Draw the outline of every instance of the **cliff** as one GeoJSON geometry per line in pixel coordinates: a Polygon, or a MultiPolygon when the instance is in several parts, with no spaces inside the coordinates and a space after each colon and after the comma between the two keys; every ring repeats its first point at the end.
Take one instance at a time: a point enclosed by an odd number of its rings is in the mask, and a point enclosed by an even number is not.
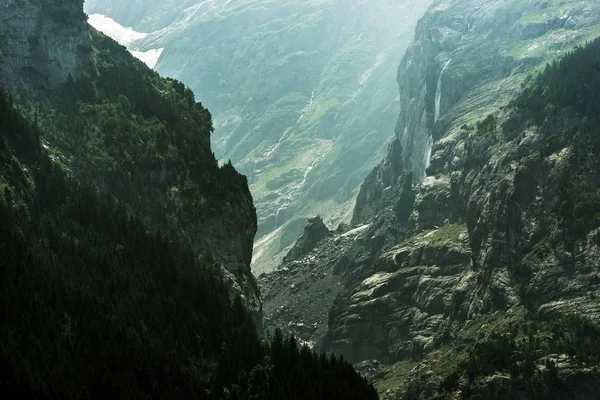
{"type": "Polygon", "coordinates": [[[577,97],[576,93],[587,93],[593,80],[593,54],[596,43],[564,65],[561,73],[544,80],[543,89],[528,75],[544,69],[544,64],[598,35],[599,6],[587,2],[435,1],[418,25],[415,39],[401,63],[398,76],[402,107],[395,139],[385,160],[365,179],[358,197],[352,226],[321,242],[311,253],[282,265],[278,271],[260,279],[267,316],[323,349],[335,351],[355,362],[364,362],[388,398],[477,397],[531,398],[548,396],[591,398],[597,385],[591,374],[597,360],[583,356],[588,364],[576,366],[583,360],[574,354],[577,343],[588,343],[597,330],[597,246],[594,240],[598,226],[592,207],[596,183],[594,177],[597,173],[591,150],[595,145],[573,132],[587,132],[594,99],[577,97]],[[544,90],[563,94],[566,87],[573,89],[560,101],[546,96],[544,90]],[[579,379],[587,380],[591,392],[570,386],[579,379]],[[566,191],[584,196],[567,200],[566,191]],[[329,311],[320,313],[313,298],[329,311]],[[589,77],[575,83],[568,76],[589,77]],[[533,120],[529,106],[539,111],[533,120]],[[581,213],[579,217],[570,214],[576,207],[581,213]],[[580,189],[568,189],[571,180],[580,189]],[[577,65],[591,66],[584,73],[577,65]],[[591,326],[587,335],[579,327],[591,326]],[[315,323],[318,329],[304,330],[315,323]],[[317,292],[309,288],[326,286],[317,292]]]}
{"type": "Polygon", "coordinates": [[[2,84],[14,90],[53,89],[66,81],[69,76],[77,79],[92,61],[89,50],[90,42],[89,32],[82,9],[83,1],[65,0],[55,2],[50,10],[50,2],[41,0],[24,2],[12,0],[1,0],[0,5],[0,30],[2,34],[0,75],[2,79],[2,84]]]}

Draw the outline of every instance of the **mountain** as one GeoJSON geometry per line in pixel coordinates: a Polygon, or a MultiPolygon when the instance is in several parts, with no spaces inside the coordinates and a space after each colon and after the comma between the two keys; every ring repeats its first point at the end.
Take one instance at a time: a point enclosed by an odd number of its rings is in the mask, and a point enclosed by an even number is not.
{"type": "Polygon", "coordinates": [[[91,14],[101,13],[148,36],[131,44],[135,51],[164,49],[155,67],[160,73],[183,81],[199,94],[215,117],[214,149],[219,159],[230,160],[248,177],[257,210],[259,224],[253,266],[255,275],[272,270],[301,233],[307,218],[320,214],[329,227],[349,221],[359,185],[383,156],[386,143],[392,135],[399,111],[398,88],[395,82],[399,62],[413,36],[416,23],[431,1],[398,0],[252,1],[144,1],[122,3],[104,0],[87,0],[86,11],[91,14]]]}
{"type": "Polygon", "coordinates": [[[196,251],[210,253],[243,296],[257,324],[261,325],[260,296],[250,269],[253,238],[256,231],[256,216],[245,178],[241,176],[229,165],[219,168],[210,147],[210,136],[213,130],[210,114],[201,104],[196,104],[193,93],[182,84],[173,80],[164,80],[131,57],[126,50],[89,28],[79,2],[65,0],[54,5],[45,1],[20,4],[8,2],[2,16],[3,49],[0,82],[14,93],[29,95],[28,111],[34,118],[43,119],[45,147],[79,179],[95,184],[101,192],[110,194],[127,204],[131,211],[142,214],[150,223],[171,234],[196,251]]]}
{"type": "Polygon", "coordinates": [[[89,27],[81,0],[2,0],[0,6],[0,223],[0,392],[7,398],[61,399],[82,398],[167,398],[171,399],[330,398],[377,399],[377,392],[343,358],[320,356],[281,331],[262,339],[260,297],[250,266],[256,217],[246,179],[229,164],[219,166],[210,148],[211,114],[180,81],[162,78],[112,40],[89,27]]]}
{"type": "Polygon", "coordinates": [[[260,277],[267,326],[285,326],[303,340],[315,342],[318,348],[342,354],[375,379],[378,389],[389,399],[464,398],[596,398],[600,383],[596,374],[599,360],[594,337],[599,332],[600,310],[597,303],[599,260],[597,205],[598,185],[596,103],[599,41],[588,43],[600,34],[600,5],[585,1],[558,1],[520,2],[497,0],[439,0],[433,3],[417,26],[415,38],[401,62],[398,74],[401,109],[396,135],[383,162],[371,172],[362,185],[350,226],[323,233],[314,220],[277,271],[260,277]]]}

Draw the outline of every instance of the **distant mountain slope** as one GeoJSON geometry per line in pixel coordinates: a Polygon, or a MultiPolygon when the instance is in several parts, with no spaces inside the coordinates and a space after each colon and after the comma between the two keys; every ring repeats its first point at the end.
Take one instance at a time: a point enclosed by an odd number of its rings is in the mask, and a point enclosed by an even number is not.
{"type": "Polygon", "coordinates": [[[193,88],[215,116],[214,148],[218,158],[232,161],[248,177],[257,209],[259,224],[253,269],[257,275],[274,267],[286,250],[300,234],[307,217],[320,213],[330,226],[349,221],[358,186],[383,155],[385,144],[392,135],[399,110],[397,86],[395,82],[398,63],[413,36],[415,24],[431,1],[398,0],[252,1],[201,1],[171,2],[148,1],[122,4],[113,1],[93,0],[86,2],[87,13],[103,13],[126,25],[151,34],[134,45],[143,50],[165,48],[156,68],[161,73],[181,80],[193,88]]]}

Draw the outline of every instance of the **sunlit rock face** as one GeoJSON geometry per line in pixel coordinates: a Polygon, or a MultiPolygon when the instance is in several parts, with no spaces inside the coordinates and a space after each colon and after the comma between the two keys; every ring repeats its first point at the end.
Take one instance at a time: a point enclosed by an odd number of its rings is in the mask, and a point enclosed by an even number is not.
{"type": "Polygon", "coordinates": [[[520,2],[479,0],[475,1],[441,0],[435,2],[418,26],[415,38],[400,66],[398,76],[401,110],[396,133],[405,149],[404,168],[413,171],[420,181],[424,178],[431,159],[431,150],[435,142],[455,128],[474,121],[505,105],[520,89],[520,84],[531,70],[598,35],[598,11],[596,5],[580,1],[568,2],[520,2]]]}
{"type": "Polygon", "coordinates": [[[398,88],[396,81],[397,68],[403,54],[414,35],[415,24],[432,0],[328,0],[312,2],[292,0],[262,1],[146,1],[120,2],[104,0],[87,0],[87,13],[101,13],[137,31],[151,33],[135,43],[140,51],[165,48],[155,68],[161,73],[176,78],[191,86],[214,116],[216,130],[212,138],[217,158],[232,161],[249,179],[259,218],[259,230],[256,241],[253,269],[257,275],[273,269],[300,235],[307,218],[320,214],[330,229],[342,222],[349,222],[359,185],[385,153],[387,142],[393,135],[399,109],[398,88]]]}

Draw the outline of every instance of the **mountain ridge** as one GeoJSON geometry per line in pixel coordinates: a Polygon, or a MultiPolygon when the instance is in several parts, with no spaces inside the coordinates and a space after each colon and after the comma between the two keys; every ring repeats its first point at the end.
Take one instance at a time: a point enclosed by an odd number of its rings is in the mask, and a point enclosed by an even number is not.
{"type": "Polygon", "coordinates": [[[360,182],[383,155],[387,141],[392,135],[398,112],[398,90],[394,82],[399,61],[412,36],[415,23],[430,2],[378,0],[376,4],[362,0],[342,1],[335,0],[303,2],[280,0],[273,2],[248,1],[216,2],[189,1],[183,4],[147,3],[150,11],[136,21],[127,16],[138,11],[133,3],[117,9],[105,0],[86,3],[87,12],[101,12],[137,29],[154,33],[135,44],[142,49],[165,48],[157,67],[158,71],[186,82],[202,97],[215,116],[215,150],[219,158],[232,161],[248,177],[257,208],[259,223],[253,268],[257,276],[272,269],[301,234],[306,219],[319,214],[330,228],[349,221],[360,182]]]}

